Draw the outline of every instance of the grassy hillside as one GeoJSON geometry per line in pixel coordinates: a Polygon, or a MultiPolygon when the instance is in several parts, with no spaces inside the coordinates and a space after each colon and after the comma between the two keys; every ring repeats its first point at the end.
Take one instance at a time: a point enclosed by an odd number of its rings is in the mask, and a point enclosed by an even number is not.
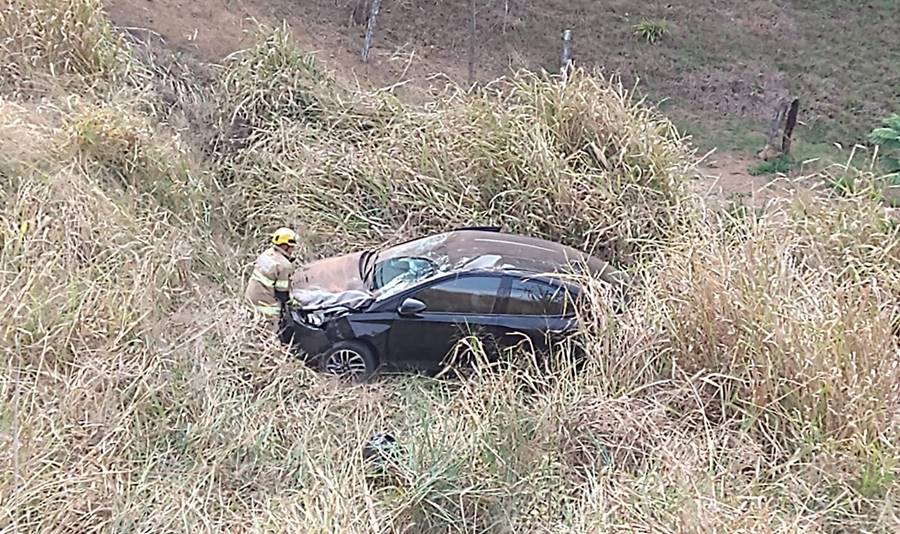
{"type": "Polygon", "coordinates": [[[283,32],[261,27],[255,44],[213,69],[176,59],[163,48],[133,44],[110,25],[97,0],[11,2],[0,8],[0,49],[5,75],[0,89],[0,531],[71,531],[538,532],[656,531],[896,532],[900,525],[897,496],[900,457],[900,226],[886,216],[874,193],[880,178],[864,170],[833,168],[833,178],[863,184],[836,198],[813,196],[773,204],[763,211],[711,208],[688,192],[693,152],[661,113],[638,104],[617,82],[578,72],[568,84],[524,72],[469,93],[453,87],[421,106],[347,89],[332,79],[283,32]],[[442,381],[400,376],[350,388],[309,371],[260,330],[252,328],[241,296],[249,265],[270,230],[285,223],[301,229],[307,258],[462,224],[496,224],[590,249],[626,267],[634,281],[625,303],[598,280],[588,280],[590,303],[581,311],[583,330],[576,340],[590,357],[584,371],[536,369],[525,347],[496,368],[442,381]],[[361,460],[360,446],[374,431],[394,433],[403,449],[384,475],[375,476],[361,460]]]}
{"type": "MultiPolygon", "coordinates": [[[[575,61],[582,67],[620,73],[628,86],[640,79],[640,91],[654,101],[662,101],[671,117],[706,149],[712,147],[741,156],[750,156],[761,148],[776,102],[789,95],[801,98],[801,124],[797,132],[797,156],[801,159],[830,153],[834,142],[846,147],[865,142],[865,135],[883,118],[896,111],[900,97],[900,53],[897,49],[896,20],[900,18],[900,4],[892,0],[870,0],[850,4],[837,0],[693,0],[689,2],[616,0],[489,0],[476,3],[477,79],[484,82],[509,73],[510,68],[558,70],[562,29],[573,29],[575,61]],[[634,32],[643,21],[666,29],[658,41],[651,43],[634,32]]],[[[382,86],[409,81],[395,90],[406,98],[421,97],[434,72],[445,72],[457,82],[466,82],[470,13],[468,0],[392,0],[382,8],[371,65],[363,66],[359,60],[363,26],[350,23],[352,7],[368,3],[364,0],[311,0],[301,7],[288,0],[243,1],[197,0],[186,14],[177,1],[109,0],[115,20],[129,26],[154,29],[171,42],[215,62],[247,43],[241,32],[243,16],[277,24],[287,19],[304,46],[315,51],[346,79],[382,86]]]]}

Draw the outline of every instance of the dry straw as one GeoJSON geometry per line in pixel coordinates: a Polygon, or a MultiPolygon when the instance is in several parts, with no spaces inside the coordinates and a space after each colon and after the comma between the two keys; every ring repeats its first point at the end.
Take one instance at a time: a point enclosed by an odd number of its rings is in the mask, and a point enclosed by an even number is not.
{"type": "MultiPolygon", "coordinates": [[[[411,106],[384,95],[361,95],[339,89],[279,31],[264,30],[256,47],[230,58],[210,91],[191,84],[190,70],[163,69],[159,54],[132,55],[119,41],[94,2],[9,2],[0,21],[2,56],[15,67],[15,83],[0,87],[0,519],[1,531],[354,532],[797,532],[898,531],[898,494],[900,231],[865,190],[844,198],[815,198],[754,210],[718,211],[685,193],[693,153],[666,120],[615,83],[579,71],[564,88],[541,76],[521,72],[471,95],[452,89],[429,105],[411,106]],[[524,346],[503,366],[441,381],[399,376],[349,388],[312,373],[248,321],[240,295],[249,262],[273,221],[303,227],[312,255],[324,254],[469,223],[493,223],[592,249],[627,266],[633,283],[624,297],[593,280],[581,309],[583,332],[555,353],[550,372],[524,346]],[[361,446],[375,431],[395,434],[403,451],[387,472],[376,477],[361,459],[361,446]],[[218,140],[176,134],[171,122],[179,118],[204,122],[218,140]],[[587,357],[578,371],[568,367],[574,347],[587,357]],[[68,74],[59,86],[47,81],[53,72],[68,74]],[[47,98],[40,105],[29,98],[33,89],[47,98]]],[[[468,355],[482,356],[477,340],[466,339],[468,355]]],[[[866,171],[831,169],[872,181],[866,171]]]]}

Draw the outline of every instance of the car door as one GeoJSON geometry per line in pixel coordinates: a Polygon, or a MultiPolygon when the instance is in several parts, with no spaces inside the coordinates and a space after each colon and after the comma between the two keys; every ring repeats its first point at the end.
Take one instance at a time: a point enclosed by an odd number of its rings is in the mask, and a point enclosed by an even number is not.
{"type": "Polygon", "coordinates": [[[503,288],[502,297],[497,303],[495,310],[498,324],[505,330],[504,345],[509,346],[524,342],[539,350],[547,349],[549,342],[559,339],[575,326],[574,301],[575,293],[573,289],[559,282],[526,276],[508,276],[503,288]]]}
{"type": "Polygon", "coordinates": [[[442,279],[408,294],[403,297],[417,299],[425,304],[425,310],[413,316],[403,316],[398,313],[390,331],[388,345],[388,358],[396,365],[410,369],[433,370],[441,368],[442,364],[460,340],[471,334],[488,343],[493,336],[501,335],[505,332],[500,328],[494,310],[502,283],[502,277],[497,274],[458,274],[442,279]]]}

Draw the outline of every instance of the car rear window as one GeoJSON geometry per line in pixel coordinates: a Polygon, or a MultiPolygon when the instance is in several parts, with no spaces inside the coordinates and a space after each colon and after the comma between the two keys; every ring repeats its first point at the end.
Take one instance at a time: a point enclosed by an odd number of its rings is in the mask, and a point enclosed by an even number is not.
{"type": "Polygon", "coordinates": [[[564,287],[552,285],[542,281],[526,279],[513,279],[505,309],[505,314],[524,315],[563,316],[573,313],[573,304],[564,287]]]}
{"type": "Polygon", "coordinates": [[[417,292],[416,298],[425,303],[428,311],[437,312],[483,314],[489,314],[493,312],[501,282],[500,277],[469,276],[441,282],[417,292]]]}

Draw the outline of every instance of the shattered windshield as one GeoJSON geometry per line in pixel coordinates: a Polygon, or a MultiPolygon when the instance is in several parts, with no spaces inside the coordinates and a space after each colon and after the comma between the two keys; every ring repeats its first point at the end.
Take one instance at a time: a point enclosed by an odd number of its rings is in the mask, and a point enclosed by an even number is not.
{"type": "Polygon", "coordinates": [[[394,286],[399,281],[404,281],[410,282],[419,280],[444,268],[446,262],[446,253],[437,253],[449,235],[445,233],[413,240],[384,249],[374,249],[365,251],[361,254],[359,262],[359,273],[366,287],[371,291],[379,290],[388,285],[394,286]]]}
{"type": "Polygon", "coordinates": [[[406,285],[422,279],[435,273],[438,268],[436,263],[426,258],[420,257],[395,257],[377,263],[373,266],[370,286],[373,291],[377,291],[389,286],[406,285]]]}

